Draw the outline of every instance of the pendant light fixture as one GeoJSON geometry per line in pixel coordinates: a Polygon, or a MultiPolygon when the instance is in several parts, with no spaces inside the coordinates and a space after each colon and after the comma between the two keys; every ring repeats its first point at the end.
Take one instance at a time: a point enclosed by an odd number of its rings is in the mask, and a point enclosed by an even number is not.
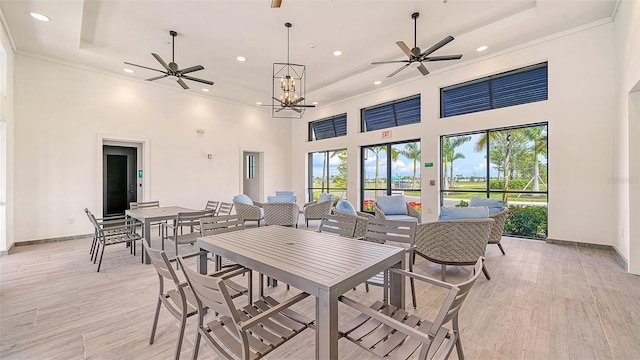
{"type": "Polygon", "coordinates": [[[284,23],[287,30],[287,63],[273,63],[272,91],[272,117],[277,118],[301,118],[306,108],[315,106],[305,104],[306,66],[297,64],[290,63],[290,40],[289,36],[292,23],[284,23]]]}

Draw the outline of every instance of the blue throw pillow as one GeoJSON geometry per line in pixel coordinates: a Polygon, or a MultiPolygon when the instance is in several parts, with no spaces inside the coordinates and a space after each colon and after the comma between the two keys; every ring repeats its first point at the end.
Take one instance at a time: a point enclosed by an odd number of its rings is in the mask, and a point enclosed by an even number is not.
{"type": "Polygon", "coordinates": [[[322,193],[319,197],[317,201],[317,203],[319,203],[327,201],[333,201],[333,195],[329,193],[322,193]]]}
{"type": "Polygon", "coordinates": [[[294,191],[276,191],[276,196],[280,197],[281,196],[294,197],[296,196],[294,191]]]}
{"type": "Polygon", "coordinates": [[[376,203],[379,208],[387,215],[408,215],[407,205],[405,201],[404,196],[378,196],[376,199],[376,203]]]}
{"type": "Polygon", "coordinates": [[[495,199],[485,198],[486,197],[473,196],[469,203],[469,207],[485,206],[489,208],[489,213],[491,214],[496,213],[500,211],[504,208],[503,201],[495,199]]]}
{"type": "Polygon", "coordinates": [[[270,203],[296,203],[296,197],[294,196],[268,196],[267,198],[267,202],[270,203]]]}
{"type": "Polygon", "coordinates": [[[357,215],[356,209],[355,208],[349,201],[340,199],[336,205],[336,209],[339,211],[349,214],[353,215],[357,215]]]}
{"type": "Polygon", "coordinates": [[[441,207],[440,212],[438,219],[439,220],[467,219],[486,218],[489,216],[489,209],[485,206],[479,206],[475,207],[441,207]]]}
{"type": "Polygon", "coordinates": [[[241,195],[236,195],[233,199],[234,202],[236,202],[249,205],[254,205],[253,201],[246,195],[244,194],[239,194],[241,195]]]}

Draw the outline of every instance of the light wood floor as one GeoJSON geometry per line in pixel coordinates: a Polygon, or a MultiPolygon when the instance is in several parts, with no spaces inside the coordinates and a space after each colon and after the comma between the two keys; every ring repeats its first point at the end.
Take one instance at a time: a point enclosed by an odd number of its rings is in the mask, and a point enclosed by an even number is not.
{"type": "MultiPolygon", "coordinates": [[[[486,253],[486,265],[492,277],[489,282],[481,275],[463,307],[460,317],[463,348],[468,359],[640,359],[640,277],[626,273],[616,262],[612,252],[593,248],[548,244],[539,241],[506,238],[502,241],[508,255],[504,256],[491,244],[486,253]]],[[[141,265],[139,256],[132,257],[122,244],[106,248],[101,273],[89,259],[90,238],[60,242],[16,247],[14,254],[0,258],[0,359],[169,359],[173,357],[179,322],[162,309],[155,344],[148,345],[157,293],[157,276],[152,266],[141,265]]],[[[310,359],[314,357],[315,335],[312,329],[307,331],[269,355],[268,359],[310,359]]],[[[433,317],[443,298],[443,292],[426,285],[418,285],[418,309],[409,311],[433,317]]],[[[345,340],[339,340],[340,359],[369,359],[369,354],[345,340]]],[[[382,295],[374,286],[368,294],[361,285],[347,295],[368,304],[382,295]]],[[[195,318],[189,319],[182,359],[190,359],[195,331],[195,318]]],[[[418,257],[416,271],[438,278],[440,267],[418,257]]],[[[448,267],[448,281],[458,282],[467,277],[470,268],[448,267]]],[[[293,295],[297,290],[280,286],[266,291],[277,298],[293,295]]],[[[301,312],[314,316],[314,300],[307,299],[297,307],[301,312]]],[[[200,351],[200,359],[216,359],[213,354],[204,344],[200,351]]],[[[351,316],[349,310],[341,306],[340,319],[351,316]]],[[[185,254],[195,248],[186,245],[179,250],[185,254]]]]}

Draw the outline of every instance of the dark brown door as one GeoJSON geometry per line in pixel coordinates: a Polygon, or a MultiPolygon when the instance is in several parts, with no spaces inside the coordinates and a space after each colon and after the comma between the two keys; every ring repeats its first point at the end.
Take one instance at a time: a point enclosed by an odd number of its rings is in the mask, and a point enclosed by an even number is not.
{"type": "Polygon", "coordinates": [[[111,146],[105,145],[103,147],[103,215],[107,216],[124,215],[125,210],[129,208],[129,203],[137,201],[136,177],[137,161],[137,149],[132,147],[111,146]]]}

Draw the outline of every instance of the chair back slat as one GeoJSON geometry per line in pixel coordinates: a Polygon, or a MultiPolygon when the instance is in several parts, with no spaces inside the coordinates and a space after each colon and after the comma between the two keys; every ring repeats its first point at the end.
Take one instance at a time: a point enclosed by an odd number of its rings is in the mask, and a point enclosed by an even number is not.
{"type": "Polygon", "coordinates": [[[223,316],[228,316],[232,318],[235,323],[240,322],[240,318],[227,288],[223,280],[213,276],[200,274],[185,265],[180,257],[181,266],[192,290],[195,294],[198,301],[199,311],[203,311],[205,307],[217,312],[223,316]]]}
{"type": "Polygon", "coordinates": [[[346,237],[353,237],[355,229],[357,218],[355,217],[350,217],[335,215],[330,215],[328,214],[323,216],[319,229],[319,232],[331,233],[346,237]]]}
{"type": "Polygon", "coordinates": [[[200,220],[200,227],[201,235],[205,236],[228,232],[233,231],[242,230],[245,228],[243,219],[238,215],[225,215],[223,216],[217,216],[202,218],[200,220]]]}
{"type": "Polygon", "coordinates": [[[154,249],[147,245],[146,241],[143,241],[143,247],[145,250],[158,274],[167,279],[177,284],[180,283],[176,273],[171,265],[169,260],[164,251],[154,249]]]}
{"type": "Polygon", "coordinates": [[[225,202],[221,202],[219,205],[216,215],[230,215],[234,204],[233,203],[225,202]]]}
{"type": "Polygon", "coordinates": [[[150,208],[157,208],[161,205],[159,205],[159,201],[149,201],[147,202],[131,202],[130,205],[130,209],[150,208]]]}
{"type": "Polygon", "coordinates": [[[176,221],[176,225],[180,227],[181,226],[195,226],[200,225],[200,219],[207,217],[214,217],[214,210],[203,210],[201,211],[181,212],[177,214],[176,221]]]}
{"type": "Polygon", "coordinates": [[[379,218],[370,218],[365,233],[365,240],[380,243],[392,242],[406,244],[410,247],[414,247],[417,223],[413,222],[403,221],[386,220],[379,218]]]}
{"type": "Polygon", "coordinates": [[[205,208],[205,210],[213,210],[215,214],[216,213],[219,205],[219,201],[213,201],[209,200],[206,205],[205,208]]]}

